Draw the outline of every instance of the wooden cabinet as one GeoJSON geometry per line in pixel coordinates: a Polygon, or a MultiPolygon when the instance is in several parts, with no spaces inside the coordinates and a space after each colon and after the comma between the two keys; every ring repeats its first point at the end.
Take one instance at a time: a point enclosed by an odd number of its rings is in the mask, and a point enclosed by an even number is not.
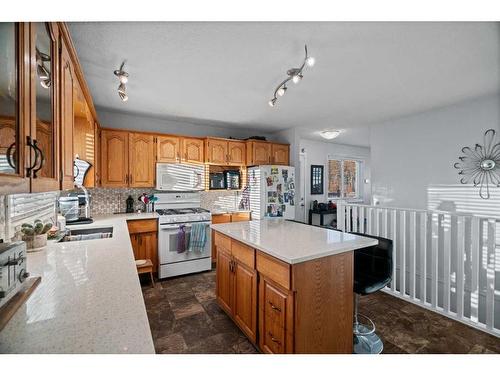
{"type": "Polygon", "coordinates": [[[123,187],[128,186],[129,178],[129,162],[128,164],[129,147],[128,143],[129,141],[128,132],[103,129],[101,133],[101,187],[123,187]]]}
{"type": "Polygon", "coordinates": [[[171,136],[163,135],[157,137],[157,156],[156,160],[159,162],[166,162],[171,163],[180,161],[180,156],[181,138],[176,136],[171,136]]]}
{"type": "Polygon", "coordinates": [[[281,165],[289,165],[289,145],[287,144],[282,144],[274,143],[271,145],[272,163],[272,164],[281,165]]]}
{"type": "Polygon", "coordinates": [[[74,155],[73,151],[74,145],[74,107],[75,101],[74,94],[76,83],[72,64],[65,41],[61,40],[60,58],[61,66],[61,82],[60,86],[61,92],[61,168],[61,189],[74,189],[74,155]]]}
{"type": "Polygon", "coordinates": [[[261,165],[267,165],[271,163],[271,143],[263,141],[255,141],[251,140],[246,143],[247,158],[246,162],[248,166],[261,165]]]}
{"type": "Polygon", "coordinates": [[[153,187],[155,184],[155,139],[152,135],[140,133],[130,133],[129,136],[129,182],[129,187],[153,187]]]}
{"type": "Polygon", "coordinates": [[[208,164],[219,165],[233,165],[238,166],[245,165],[246,157],[246,144],[244,141],[232,140],[217,138],[207,138],[205,142],[206,156],[206,161],[208,164]]]}
{"type": "Polygon", "coordinates": [[[216,232],[214,239],[217,251],[216,295],[218,303],[235,322],[254,344],[257,340],[257,273],[253,266],[249,266],[249,260],[254,258],[255,254],[255,250],[239,243],[239,248],[235,248],[233,253],[233,242],[227,237],[216,232]]]}
{"type": "Polygon", "coordinates": [[[95,163],[95,186],[101,186],[101,178],[102,180],[101,169],[101,130],[98,123],[95,123],[94,135],[95,143],[95,153],[94,157],[95,163]]]}
{"type": "MultiPolygon", "coordinates": [[[[213,224],[225,223],[234,222],[245,221],[249,221],[251,217],[251,212],[233,212],[231,213],[212,214],[211,220],[213,224]]],[[[217,257],[217,248],[214,241],[212,241],[212,263],[216,263],[217,257]]],[[[216,231],[212,230],[212,238],[215,238],[215,232],[216,231]]]]}
{"type": "Polygon", "coordinates": [[[315,354],[352,353],[353,345],[352,327],[353,321],[353,252],[343,253],[293,264],[289,264],[220,233],[215,230],[214,241],[217,248],[217,301],[251,341],[258,344],[262,352],[279,354],[290,353],[315,354]],[[254,290],[258,287],[258,293],[254,290]]]}
{"type": "Polygon", "coordinates": [[[144,219],[142,220],[131,220],[127,221],[128,228],[135,259],[150,259],[153,264],[153,272],[157,273],[158,267],[158,254],[157,219],[144,219]]]}
{"type": "Polygon", "coordinates": [[[181,157],[183,162],[198,163],[204,163],[204,140],[197,138],[192,138],[184,137],[182,140],[182,152],[181,157]]]}

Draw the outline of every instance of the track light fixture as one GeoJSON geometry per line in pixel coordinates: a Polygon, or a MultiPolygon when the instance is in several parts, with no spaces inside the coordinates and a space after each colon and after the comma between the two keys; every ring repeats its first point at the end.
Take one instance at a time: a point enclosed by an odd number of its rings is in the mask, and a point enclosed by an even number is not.
{"type": "Polygon", "coordinates": [[[277,86],[274,92],[273,98],[267,103],[272,107],[276,105],[278,98],[278,96],[282,96],[286,93],[287,89],[287,83],[291,80],[294,84],[298,84],[302,80],[303,76],[303,71],[306,66],[310,67],[314,66],[315,62],[315,58],[308,55],[307,45],[305,45],[305,56],[304,60],[302,64],[299,68],[292,68],[287,71],[287,75],[288,77],[277,86]]]}
{"type": "Polygon", "coordinates": [[[119,69],[114,71],[115,76],[117,76],[119,80],[120,83],[118,87],[118,94],[120,98],[124,102],[128,100],[128,96],[126,93],[126,87],[125,85],[128,81],[129,74],[123,70],[125,62],[125,60],[121,65],[119,69]]]}

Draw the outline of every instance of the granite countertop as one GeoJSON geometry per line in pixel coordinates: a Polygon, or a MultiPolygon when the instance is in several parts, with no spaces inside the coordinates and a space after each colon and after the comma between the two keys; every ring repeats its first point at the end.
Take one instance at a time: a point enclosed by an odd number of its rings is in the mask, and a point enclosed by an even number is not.
{"type": "Polygon", "coordinates": [[[374,239],[298,223],[281,219],[266,219],[246,222],[237,222],[211,225],[211,228],[219,232],[290,264],[294,264],[354,250],[365,247],[376,245],[378,241],[374,239]]]}
{"type": "Polygon", "coordinates": [[[35,291],[0,333],[0,353],[154,353],[154,347],[141,289],[137,273],[126,220],[157,218],[156,212],[142,214],[126,214],[95,217],[93,224],[69,226],[74,229],[85,228],[113,227],[113,238],[60,243],[50,243],[45,250],[28,254],[28,270],[32,276],[42,276],[42,281],[35,291]]]}
{"type": "Polygon", "coordinates": [[[237,213],[250,213],[251,211],[252,210],[238,209],[230,209],[226,210],[222,209],[212,209],[210,211],[212,215],[224,214],[237,213]]]}

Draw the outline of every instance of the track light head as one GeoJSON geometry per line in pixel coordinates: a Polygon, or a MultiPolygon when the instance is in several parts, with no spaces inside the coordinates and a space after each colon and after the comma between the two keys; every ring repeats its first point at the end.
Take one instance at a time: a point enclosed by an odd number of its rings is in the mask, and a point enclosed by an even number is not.
{"type": "Polygon", "coordinates": [[[280,96],[282,96],[286,93],[287,87],[284,85],[277,90],[277,94],[280,96]]]}
{"type": "Polygon", "coordinates": [[[277,98],[274,98],[272,99],[268,102],[269,106],[274,107],[277,101],[277,98]]]}

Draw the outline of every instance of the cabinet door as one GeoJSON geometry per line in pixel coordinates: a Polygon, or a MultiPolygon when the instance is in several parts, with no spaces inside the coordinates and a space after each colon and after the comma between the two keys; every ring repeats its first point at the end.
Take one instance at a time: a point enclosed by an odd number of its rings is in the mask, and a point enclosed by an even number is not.
{"type": "Polygon", "coordinates": [[[228,143],[226,140],[212,139],[208,139],[207,144],[207,163],[222,165],[227,163],[228,159],[228,143]]]}
{"type": "Polygon", "coordinates": [[[100,188],[101,184],[101,130],[97,122],[95,122],[95,128],[94,132],[95,142],[94,150],[95,154],[94,156],[95,164],[95,186],[100,188]]]}
{"type": "Polygon", "coordinates": [[[153,272],[157,272],[158,267],[157,240],[157,232],[148,232],[146,233],[139,233],[130,235],[131,242],[134,253],[134,257],[136,260],[141,259],[148,259],[152,261],[153,267],[153,272]]]}
{"type": "Polygon", "coordinates": [[[246,161],[246,143],[241,141],[233,141],[229,140],[228,143],[228,164],[233,165],[245,165],[246,161]]]}
{"type": "Polygon", "coordinates": [[[293,300],[292,293],[272,283],[264,277],[261,277],[259,281],[259,345],[263,351],[271,353],[291,353],[293,350],[293,300]]]}
{"type": "Polygon", "coordinates": [[[2,22],[0,26],[0,44],[2,48],[0,55],[0,174],[0,194],[27,193],[30,189],[30,179],[26,177],[26,168],[31,163],[29,151],[26,147],[26,135],[30,134],[29,123],[30,114],[29,89],[29,77],[30,71],[29,60],[24,57],[29,54],[29,27],[26,23],[2,22]]]}
{"type": "Polygon", "coordinates": [[[253,343],[256,343],[257,331],[257,271],[235,261],[233,270],[234,276],[234,294],[233,315],[235,321],[253,343]]]}
{"type": "Polygon", "coordinates": [[[101,183],[102,187],[124,187],[128,186],[128,133],[122,131],[102,130],[101,135],[101,183]]]}
{"type": "Polygon", "coordinates": [[[196,138],[183,138],[182,143],[183,154],[182,155],[183,161],[197,163],[204,163],[204,140],[196,138]]]}
{"type": "Polygon", "coordinates": [[[181,138],[174,136],[158,136],[157,141],[157,162],[176,162],[180,161],[180,150],[181,138]]]}
{"type": "Polygon", "coordinates": [[[266,142],[251,142],[251,150],[250,154],[252,160],[248,161],[249,165],[266,165],[270,164],[271,152],[271,144],[266,142]]]}
{"type": "Polygon", "coordinates": [[[231,222],[249,221],[250,219],[250,212],[235,212],[231,214],[231,222]]]}
{"type": "Polygon", "coordinates": [[[217,258],[216,281],[216,294],[218,303],[220,307],[226,311],[230,315],[232,315],[233,279],[231,269],[231,262],[232,260],[230,255],[223,251],[217,251],[217,258]]]}
{"type": "Polygon", "coordinates": [[[154,138],[152,135],[139,133],[129,133],[129,186],[134,187],[153,187],[155,184],[155,160],[154,156],[155,149],[154,138]]]}
{"type": "Polygon", "coordinates": [[[57,51],[58,29],[54,23],[37,22],[30,24],[31,29],[32,48],[31,52],[32,60],[32,76],[31,87],[32,115],[31,136],[34,143],[33,148],[35,161],[31,176],[31,190],[34,192],[59,190],[61,186],[60,181],[61,164],[59,150],[60,145],[58,99],[60,92],[58,71],[59,63],[59,57],[57,51]]]}
{"type": "Polygon", "coordinates": [[[73,69],[70,57],[67,48],[61,38],[61,52],[60,56],[61,68],[60,72],[61,76],[60,94],[61,104],[61,155],[61,189],[73,189],[74,185],[74,156],[73,152],[74,132],[74,90],[75,82],[73,69]]]}
{"type": "Polygon", "coordinates": [[[272,162],[273,164],[282,165],[289,165],[289,145],[279,144],[272,144],[272,162]]]}

